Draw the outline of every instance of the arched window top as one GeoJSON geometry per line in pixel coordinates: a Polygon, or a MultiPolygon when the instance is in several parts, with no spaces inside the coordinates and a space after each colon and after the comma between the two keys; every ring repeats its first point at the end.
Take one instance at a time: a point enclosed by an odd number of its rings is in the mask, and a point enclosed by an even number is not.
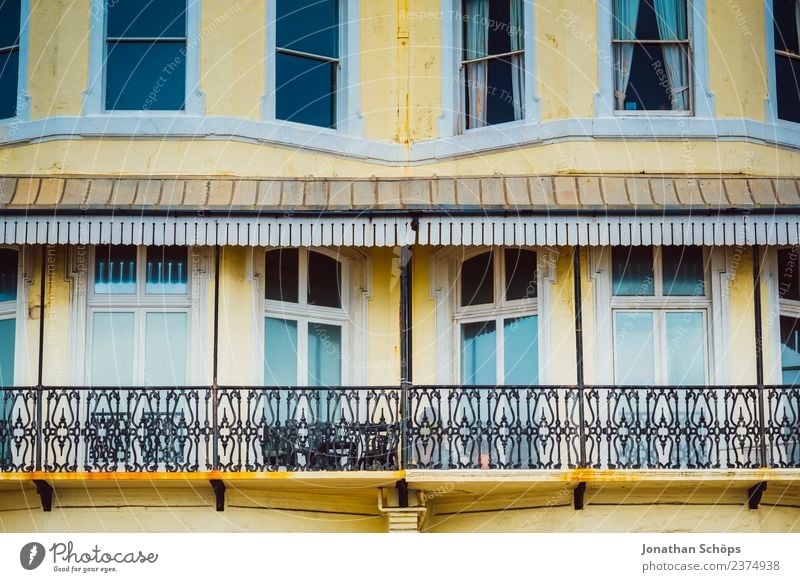
{"type": "Polygon", "coordinates": [[[461,264],[461,306],[465,307],[478,305],[497,304],[509,301],[532,299],[537,297],[537,259],[535,251],[514,248],[487,251],[466,259],[461,264]],[[494,284],[496,278],[499,284],[494,284]]]}
{"type": "Polygon", "coordinates": [[[321,252],[302,249],[278,249],[266,252],[266,299],[270,300],[338,309],[342,308],[342,263],[333,257],[321,252]]]}
{"type": "Polygon", "coordinates": [[[11,249],[0,249],[0,302],[15,300],[17,296],[18,258],[18,251],[11,249]]]}

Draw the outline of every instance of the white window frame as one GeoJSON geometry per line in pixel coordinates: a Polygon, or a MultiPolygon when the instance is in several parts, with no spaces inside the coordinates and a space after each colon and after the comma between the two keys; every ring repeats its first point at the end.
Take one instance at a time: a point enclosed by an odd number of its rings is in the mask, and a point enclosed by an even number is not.
{"type": "Polygon", "coordinates": [[[638,133],[652,138],[652,129],[647,118],[677,117],[714,118],[714,98],[709,89],[707,39],[706,0],[687,0],[687,27],[689,39],[689,66],[690,70],[689,109],[681,111],[638,111],[616,110],[614,96],[613,19],[613,0],[597,0],[598,20],[598,54],[599,90],[595,97],[595,116],[599,118],[631,118],[631,127],[627,128],[631,135],[638,133]]]}
{"type": "MultiPolygon", "coordinates": [[[[458,247],[444,247],[431,254],[431,297],[436,303],[435,316],[436,337],[435,354],[435,383],[441,385],[461,385],[461,324],[536,315],[538,327],[538,337],[539,385],[551,384],[552,374],[549,363],[550,335],[550,314],[548,310],[551,288],[555,281],[554,261],[548,259],[551,249],[525,246],[477,246],[466,249],[458,247]],[[502,278],[504,266],[500,266],[504,249],[517,249],[535,252],[537,257],[537,298],[506,301],[502,299],[498,301],[500,290],[505,289],[505,282],[502,278]],[[494,276],[495,300],[492,304],[461,307],[461,262],[492,250],[495,254],[494,276]]],[[[496,358],[498,368],[496,374],[498,380],[502,380],[503,352],[498,350],[496,358]]],[[[501,324],[497,329],[500,334],[503,328],[501,324]]],[[[502,341],[498,339],[497,343],[502,346],[502,341]]]]}
{"type": "MultiPolygon", "coordinates": [[[[800,127],[800,123],[778,117],[777,90],[777,81],[775,43],[774,25],[773,0],[764,0],[764,12],[766,48],[766,61],[768,89],[768,94],[765,103],[765,109],[767,122],[787,128],[787,129],[797,131],[800,127]]],[[[790,143],[795,140],[787,139],[790,143]]]]}
{"type": "Polygon", "coordinates": [[[654,296],[616,296],[612,295],[611,247],[597,247],[590,251],[589,276],[594,285],[595,308],[597,329],[596,338],[597,369],[595,379],[587,378],[587,382],[603,385],[616,385],[616,356],[614,327],[615,311],[654,312],[654,354],[656,369],[656,386],[667,385],[665,370],[658,371],[659,348],[665,347],[666,312],[704,312],[706,385],[711,386],[726,383],[729,377],[729,338],[725,335],[729,329],[727,309],[729,282],[736,270],[731,264],[730,252],[725,249],[703,246],[703,260],[705,268],[705,281],[704,296],[663,296],[662,247],[653,245],[654,257],[654,296]]]}
{"type": "Polygon", "coordinates": [[[336,128],[328,128],[292,121],[278,119],[276,113],[277,85],[276,87],[277,22],[275,17],[277,13],[276,0],[267,0],[266,27],[265,92],[261,99],[261,121],[277,123],[277,139],[297,143],[305,143],[302,137],[348,135],[363,136],[363,120],[360,110],[360,22],[360,0],[339,0],[339,69],[337,77],[336,100],[336,128]]]}
{"type": "Polygon", "coordinates": [[[95,313],[134,313],[134,323],[133,381],[131,386],[120,386],[120,388],[150,386],[145,382],[146,318],[148,313],[185,313],[187,322],[186,339],[186,386],[196,385],[192,378],[203,366],[197,362],[197,355],[193,349],[193,330],[197,320],[193,315],[192,251],[191,247],[184,247],[187,251],[187,292],[183,294],[149,294],[145,293],[146,277],[145,266],[148,246],[137,246],[137,273],[136,292],[131,294],[115,293],[94,293],[95,273],[95,255],[96,247],[92,247],[89,254],[85,328],[85,355],[83,367],[84,384],[90,384],[93,359],[93,319],[95,313]]]}
{"type": "MultiPolygon", "coordinates": [[[[775,346],[774,354],[765,349],[765,380],[766,384],[782,385],[782,343],[780,329],[780,317],[787,317],[800,319],[800,300],[795,300],[783,298],[780,293],[782,278],[778,256],[778,250],[795,248],[800,251],[800,245],[794,247],[790,245],[782,245],[765,250],[764,260],[768,300],[764,302],[765,310],[768,315],[768,320],[775,323],[764,327],[770,341],[766,344],[775,346]],[[768,365],[772,361],[772,366],[768,365]]],[[[800,253],[798,251],[796,270],[800,270],[800,253]]]]}
{"type": "MultiPolygon", "coordinates": [[[[31,11],[30,4],[31,0],[21,0],[20,7],[20,21],[18,52],[18,70],[16,104],[15,116],[0,118],[0,127],[16,123],[30,119],[30,97],[28,93],[28,67],[30,16],[31,11]]],[[[9,133],[8,139],[13,139],[14,136],[9,133]]]]}
{"type": "Polygon", "coordinates": [[[442,108],[438,128],[438,139],[456,136],[476,136],[475,139],[485,139],[487,133],[497,135],[502,139],[503,134],[510,128],[539,121],[539,100],[536,93],[535,28],[535,11],[534,0],[523,0],[524,38],[524,114],[522,119],[465,130],[463,104],[463,86],[461,82],[461,64],[463,52],[463,35],[462,0],[441,0],[442,74],[442,108]]]}
{"type": "Polygon", "coordinates": [[[322,247],[299,247],[298,304],[266,299],[266,253],[275,250],[287,250],[288,247],[270,247],[265,249],[256,249],[250,254],[254,301],[254,312],[257,316],[254,331],[253,345],[257,346],[254,375],[258,386],[265,386],[265,317],[296,321],[298,325],[297,370],[297,387],[307,386],[308,335],[307,330],[309,323],[340,325],[342,329],[341,362],[341,386],[365,385],[367,375],[367,350],[368,346],[366,302],[368,298],[367,275],[370,267],[367,254],[355,249],[334,249],[322,247]],[[313,251],[335,259],[341,263],[341,308],[308,305],[303,298],[307,283],[308,253],[313,251]]]}
{"type": "MultiPolygon", "coordinates": [[[[106,110],[105,105],[106,79],[106,46],[107,4],[109,0],[91,0],[90,13],[89,56],[89,76],[88,85],[83,98],[83,115],[100,115],[114,117],[143,118],[163,118],[165,126],[161,132],[166,134],[174,132],[175,117],[200,116],[205,112],[204,95],[200,89],[200,22],[201,0],[186,0],[186,76],[184,110],[153,110],[149,109],[129,110],[106,110]]],[[[136,133],[134,124],[130,129],[130,133],[136,133]]]]}

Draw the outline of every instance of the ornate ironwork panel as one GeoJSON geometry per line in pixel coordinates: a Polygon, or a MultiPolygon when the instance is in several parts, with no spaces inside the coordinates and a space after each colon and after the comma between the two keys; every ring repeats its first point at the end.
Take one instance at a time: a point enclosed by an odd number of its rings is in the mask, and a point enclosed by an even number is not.
{"type": "Polygon", "coordinates": [[[766,436],[770,466],[778,468],[800,468],[800,386],[773,386],[765,389],[765,412],[766,436]]]}
{"type": "Polygon", "coordinates": [[[36,388],[0,388],[0,472],[18,472],[33,471],[35,467],[36,448],[38,444],[38,435],[36,419],[37,393],[36,388]]]}
{"type": "Polygon", "coordinates": [[[128,472],[193,472],[211,469],[211,451],[213,435],[211,416],[211,391],[207,388],[156,388],[127,387],[123,388],[48,388],[43,391],[43,467],[45,471],[128,472]]]}
{"type": "Polygon", "coordinates": [[[236,388],[219,388],[217,399],[218,447],[220,469],[224,471],[315,471],[390,470],[399,468],[400,424],[400,390],[394,388],[236,388]]]}
{"type": "Polygon", "coordinates": [[[574,414],[577,398],[577,389],[560,387],[534,386],[418,386],[410,389],[407,437],[407,468],[444,469],[557,469],[578,465],[578,427],[574,414]]]}
{"type": "Polygon", "coordinates": [[[752,387],[607,387],[586,389],[586,431],[587,464],[595,468],[626,469],[693,469],[754,468],[759,466],[760,433],[757,390],[752,387]]]}

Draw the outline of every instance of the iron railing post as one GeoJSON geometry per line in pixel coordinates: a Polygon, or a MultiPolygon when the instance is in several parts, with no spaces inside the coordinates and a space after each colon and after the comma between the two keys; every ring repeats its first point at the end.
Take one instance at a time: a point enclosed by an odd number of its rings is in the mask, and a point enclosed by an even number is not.
{"type": "Polygon", "coordinates": [[[37,400],[36,411],[36,435],[35,454],[36,470],[41,471],[43,467],[43,371],[45,308],[47,245],[41,244],[40,283],[39,334],[38,357],[38,367],[36,396],[37,400]]]}
{"type": "Polygon", "coordinates": [[[412,251],[410,246],[404,245],[400,249],[400,364],[401,396],[399,406],[402,445],[400,449],[400,457],[398,461],[399,468],[406,468],[410,444],[408,439],[409,407],[409,398],[412,387],[412,275],[412,251]]]}
{"type": "Polygon", "coordinates": [[[586,448],[585,412],[585,387],[582,318],[582,296],[581,273],[581,246],[575,246],[573,252],[574,312],[574,316],[576,351],[576,376],[578,392],[579,424],[579,445],[580,467],[587,467],[586,448]]]}
{"type": "Polygon", "coordinates": [[[764,390],[763,332],[762,323],[761,271],[761,260],[760,249],[759,245],[752,245],[752,251],[753,259],[754,301],[755,333],[757,390],[758,398],[760,452],[760,467],[768,467],[766,436],[764,390]]]}

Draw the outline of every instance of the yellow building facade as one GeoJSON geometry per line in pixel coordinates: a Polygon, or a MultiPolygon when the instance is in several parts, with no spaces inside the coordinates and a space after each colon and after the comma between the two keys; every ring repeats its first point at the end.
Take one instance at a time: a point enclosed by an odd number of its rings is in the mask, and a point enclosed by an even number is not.
{"type": "Polygon", "coordinates": [[[629,0],[460,0],[178,1],[152,7],[144,1],[0,1],[0,315],[0,528],[4,531],[345,531],[502,532],[687,531],[800,531],[800,213],[800,1],[629,0]]]}

